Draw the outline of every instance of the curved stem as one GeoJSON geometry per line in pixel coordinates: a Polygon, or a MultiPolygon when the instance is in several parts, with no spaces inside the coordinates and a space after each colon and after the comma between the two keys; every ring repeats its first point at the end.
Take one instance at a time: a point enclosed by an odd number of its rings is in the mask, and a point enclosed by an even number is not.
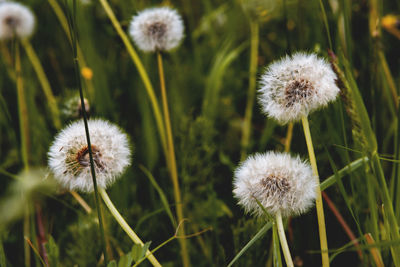
{"type": "Polygon", "coordinates": [[[251,40],[250,57],[249,84],[247,96],[247,101],[245,113],[241,143],[241,159],[244,160],[247,154],[248,144],[249,146],[249,141],[251,133],[251,123],[254,104],[256,88],[256,79],[258,60],[259,31],[259,26],[257,21],[251,19],[250,24],[251,40]]]}
{"type": "Polygon", "coordinates": [[[60,115],[58,107],[49,82],[43,68],[39,58],[30,43],[28,39],[21,39],[21,43],[24,48],[27,55],[32,64],[33,67],[37,75],[48,103],[51,113],[54,125],[58,129],[62,128],[61,127],[60,115]]]}
{"type": "Polygon", "coordinates": [[[146,71],[141,61],[131,43],[128,37],[123,30],[121,26],[111,8],[106,0],[99,0],[112,23],[115,29],[120,36],[131,58],[135,65],[144,84],[152,106],[158,129],[160,136],[161,142],[164,149],[165,155],[167,152],[167,144],[164,126],[161,113],[155,93],[146,71]]]}
{"type": "MultiPolygon", "coordinates": [[[[178,222],[181,222],[183,219],[183,208],[180,190],[177,169],[172,132],[168,104],[165,82],[163,66],[162,57],[160,52],[158,50],[157,54],[157,58],[161,89],[162,99],[162,104],[164,115],[164,119],[167,136],[168,158],[170,174],[172,179],[175,199],[178,222]]],[[[181,253],[184,266],[190,266],[190,261],[188,253],[185,239],[178,239],[181,247],[181,253]]],[[[184,228],[182,227],[178,230],[180,231],[179,235],[185,235],[184,228]]]]}
{"type": "Polygon", "coordinates": [[[283,225],[281,213],[279,210],[276,215],[277,229],[278,227],[278,233],[282,249],[286,263],[288,267],[294,267],[290,252],[286,238],[285,231],[283,225]]]}
{"type": "Polygon", "coordinates": [[[302,119],[303,128],[306,140],[309,156],[310,162],[312,167],[313,173],[318,185],[316,189],[317,193],[316,200],[316,206],[318,222],[319,229],[320,243],[321,250],[322,256],[322,266],[325,267],[329,266],[329,259],[327,239],[325,221],[323,206],[321,191],[317,166],[314,150],[312,142],[311,134],[308,121],[308,119],[305,115],[302,119]]]}
{"type": "MultiPolygon", "coordinates": [[[[119,212],[114,205],[106,192],[103,188],[99,188],[99,193],[110,212],[118,223],[119,223],[121,227],[127,234],[135,244],[139,244],[143,247],[144,244],[138,236],[128,224],[119,212]]],[[[151,262],[153,266],[159,266],[161,267],[161,265],[157,260],[151,253],[148,249],[145,254],[150,256],[148,258],[150,262],[151,262]]]]}

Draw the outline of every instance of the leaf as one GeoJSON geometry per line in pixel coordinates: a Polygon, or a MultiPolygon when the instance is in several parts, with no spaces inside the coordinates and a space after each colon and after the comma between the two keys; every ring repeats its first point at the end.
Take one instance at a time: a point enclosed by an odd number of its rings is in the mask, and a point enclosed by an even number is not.
{"type": "Polygon", "coordinates": [[[133,259],[132,254],[130,251],[129,253],[125,254],[120,257],[120,259],[118,263],[118,267],[130,267],[132,264],[133,259]]]}
{"type": "Polygon", "coordinates": [[[147,242],[142,246],[138,244],[133,245],[131,252],[131,254],[133,258],[134,261],[137,262],[143,258],[145,258],[144,257],[150,246],[151,242],[150,240],[149,242],[147,242]]]}
{"type": "Polygon", "coordinates": [[[45,246],[47,253],[49,264],[50,266],[54,267],[59,266],[59,249],[56,243],[51,235],[50,234],[48,241],[45,245],[45,246]]]}
{"type": "Polygon", "coordinates": [[[107,265],[107,267],[117,267],[117,264],[115,260],[110,261],[107,265]]]}

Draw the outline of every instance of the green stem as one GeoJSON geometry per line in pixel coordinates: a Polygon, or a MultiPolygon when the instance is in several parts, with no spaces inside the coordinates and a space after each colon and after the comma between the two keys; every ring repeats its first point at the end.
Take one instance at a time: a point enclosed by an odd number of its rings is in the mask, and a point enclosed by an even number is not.
{"type": "Polygon", "coordinates": [[[29,131],[28,110],[26,102],[25,94],[23,86],[23,81],[21,73],[21,63],[20,54],[19,43],[17,40],[15,46],[15,65],[16,83],[18,100],[19,122],[20,127],[21,149],[22,161],[24,166],[24,170],[27,171],[29,168],[29,148],[30,144],[29,131]]]}
{"type": "MultiPolygon", "coordinates": [[[[49,3],[57,17],[69,40],[71,43],[71,37],[67,19],[62,9],[58,3],[57,4],[57,0],[48,0],[49,3]]],[[[94,88],[93,84],[91,80],[85,79],[85,84],[86,84],[89,96],[89,100],[94,100],[94,88]]],[[[88,67],[88,66],[84,58],[83,53],[78,43],[77,46],[77,53],[79,60],[81,66],[84,67],[88,67]]]]}
{"type": "MultiPolygon", "coordinates": [[[[29,171],[29,145],[30,141],[29,134],[29,128],[28,112],[23,84],[21,64],[20,51],[19,44],[19,40],[15,40],[15,72],[17,92],[18,104],[19,122],[20,130],[21,150],[21,154],[23,165],[24,172],[29,171]]],[[[30,234],[30,222],[29,209],[27,206],[24,213],[23,228],[24,237],[29,238],[30,234]]],[[[25,266],[30,266],[30,261],[31,257],[29,244],[24,240],[24,260],[25,266]]]]}
{"type": "Polygon", "coordinates": [[[320,5],[322,13],[324,23],[327,34],[329,46],[331,51],[332,50],[333,52],[331,37],[329,27],[328,21],[325,9],[322,0],[319,0],[320,5]]]}
{"type": "Polygon", "coordinates": [[[259,34],[259,27],[258,22],[254,20],[250,20],[251,43],[250,52],[250,59],[249,80],[249,84],[247,96],[247,101],[243,126],[242,138],[241,143],[241,159],[244,160],[247,154],[247,150],[249,145],[249,141],[251,133],[251,123],[254,104],[255,95],[256,89],[256,78],[258,62],[258,56],[259,34]]]}
{"type": "Polygon", "coordinates": [[[319,230],[320,242],[322,257],[322,267],[328,267],[330,263],[329,264],[329,259],[327,239],[325,221],[323,206],[319,177],[316,160],[314,152],[310,130],[308,120],[305,115],[302,119],[303,128],[307,145],[309,156],[310,161],[312,168],[314,176],[318,185],[316,189],[317,193],[316,200],[316,204],[318,223],[319,230]]]}
{"type": "MultiPolygon", "coordinates": [[[[144,244],[138,236],[132,229],[125,220],[113,204],[111,200],[106,192],[103,188],[99,188],[99,193],[110,212],[121,227],[124,230],[134,243],[139,245],[143,247],[144,244]]],[[[151,253],[148,249],[145,254],[150,256],[148,256],[148,258],[150,262],[151,262],[153,266],[161,266],[161,265],[157,260],[151,253]]]]}
{"type": "MultiPolygon", "coordinates": [[[[394,211],[391,198],[389,192],[387,185],[382,167],[380,162],[378,153],[376,152],[371,155],[371,160],[375,175],[376,175],[381,188],[380,189],[382,193],[382,198],[384,206],[385,213],[389,222],[392,240],[396,241],[400,240],[400,237],[398,225],[394,211]]],[[[400,262],[400,250],[399,246],[394,245],[392,248],[392,255],[396,264],[400,262]]]]}
{"type": "MultiPolygon", "coordinates": [[[[170,174],[172,179],[173,185],[177,216],[179,222],[183,221],[183,208],[179,183],[174,146],[171,126],[171,122],[169,112],[167,96],[165,82],[162,58],[161,54],[158,50],[157,54],[157,58],[159,74],[162,99],[162,104],[164,115],[164,119],[167,136],[168,158],[170,174]]],[[[178,239],[181,247],[181,254],[184,266],[190,266],[190,260],[187,248],[186,239],[178,239]]],[[[184,227],[182,227],[178,230],[180,231],[179,235],[185,236],[184,227]]]]}
{"type": "Polygon", "coordinates": [[[58,129],[62,128],[61,127],[60,115],[58,107],[49,82],[43,68],[39,58],[30,43],[28,39],[21,39],[21,43],[24,48],[27,55],[32,64],[33,67],[37,75],[48,103],[51,113],[54,125],[58,129]]]}
{"type": "Polygon", "coordinates": [[[155,93],[146,71],[141,61],[131,43],[128,37],[123,30],[121,26],[111,8],[106,0],[99,0],[112,23],[112,24],[122,40],[125,45],[128,52],[137,69],[142,80],[144,84],[152,106],[158,129],[160,136],[161,142],[165,153],[167,156],[167,141],[161,113],[155,93]]]}
{"type": "Polygon", "coordinates": [[[73,4],[72,11],[67,13],[69,15],[68,20],[70,32],[71,34],[72,48],[74,63],[75,78],[78,85],[81,103],[84,125],[86,137],[90,163],[90,168],[92,177],[94,192],[96,206],[99,223],[100,234],[101,236],[104,255],[104,261],[107,266],[108,261],[106,245],[103,222],[100,203],[98,193],[96,174],[94,165],[93,154],[90,138],[87,115],[85,107],[81,78],[79,70],[79,63],[77,53],[77,46],[78,40],[77,40],[76,13],[76,0],[72,0],[73,4]]]}
{"type": "Polygon", "coordinates": [[[281,212],[279,210],[276,215],[277,229],[278,227],[278,233],[282,249],[286,263],[288,267],[294,267],[294,266],[290,252],[286,238],[282,220],[281,212]]]}

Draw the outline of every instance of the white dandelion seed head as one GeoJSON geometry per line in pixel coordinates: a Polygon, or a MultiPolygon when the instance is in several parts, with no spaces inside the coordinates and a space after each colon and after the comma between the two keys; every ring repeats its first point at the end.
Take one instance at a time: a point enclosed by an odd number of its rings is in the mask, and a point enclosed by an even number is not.
{"type": "MultiPolygon", "coordinates": [[[[84,126],[84,122],[81,120],[71,124],[61,131],[56,137],[48,153],[48,164],[58,182],[65,188],[71,190],[78,190],[84,192],[89,192],[93,191],[93,184],[90,167],[89,154],[84,126]]],[[[105,188],[113,183],[124,171],[131,161],[131,153],[127,136],[119,127],[107,121],[99,119],[91,119],[88,122],[92,152],[96,175],[96,180],[99,187],[105,188]]]]}
{"type": "Polygon", "coordinates": [[[259,95],[258,98],[264,112],[270,117],[272,117],[282,124],[285,124],[291,121],[297,121],[311,112],[319,108],[327,105],[330,101],[334,101],[339,93],[339,89],[334,81],[338,78],[324,58],[319,58],[314,54],[310,54],[299,52],[291,56],[287,56],[271,64],[262,75],[260,81],[259,95]]]}
{"type": "Polygon", "coordinates": [[[140,49],[146,52],[167,51],[177,47],[182,41],[184,34],[184,27],[182,19],[176,10],[166,7],[162,7],[160,8],[151,8],[142,11],[132,18],[129,29],[129,33],[136,44],[140,49]]]}
{"type": "Polygon", "coordinates": [[[10,39],[14,37],[14,35],[19,38],[26,38],[30,36],[33,32],[35,25],[35,18],[31,10],[27,7],[19,3],[14,2],[2,1],[0,4],[0,40],[10,39]]]}
{"type": "Polygon", "coordinates": [[[262,154],[258,153],[249,157],[239,165],[234,174],[233,189],[234,196],[239,200],[238,203],[244,207],[245,212],[260,216],[265,216],[264,211],[257,203],[256,198],[270,215],[275,215],[279,210],[284,217],[298,215],[308,210],[313,204],[316,197],[316,192],[317,182],[312,172],[310,165],[301,160],[299,157],[292,157],[287,153],[268,152],[262,154]]]}

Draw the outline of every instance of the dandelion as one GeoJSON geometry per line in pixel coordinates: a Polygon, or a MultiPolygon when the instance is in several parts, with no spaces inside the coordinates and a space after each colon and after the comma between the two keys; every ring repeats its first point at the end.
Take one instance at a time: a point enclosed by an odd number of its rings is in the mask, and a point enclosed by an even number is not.
{"type": "Polygon", "coordinates": [[[339,93],[339,89],[335,82],[337,78],[330,66],[324,59],[318,58],[315,54],[297,53],[292,56],[288,56],[276,62],[272,63],[261,77],[259,92],[259,101],[262,106],[262,110],[270,117],[272,117],[282,124],[285,124],[292,121],[297,121],[306,116],[311,112],[319,108],[327,105],[330,101],[334,101],[339,93]]]}
{"type": "Polygon", "coordinates": [[[22,39],[30,36],[33,32],[35,24],[35,19],[33,14],[29,8],[24,5],[14,2],[9,2],[5,1],[0,3],[0,40],[12,39],[13,37],[17,37],[22,39]]]}
{"type": "Polygon", "coordinates": [[[298,157],[292,157],[286,153],[266,152],[268,153],[258,154],[251,156],[240,165],[235,172],[233,193],[247,212],[260,216],[264,216],[264,211],[257,203],[256,198],[269,214],[274,216],[279,210],[284,217],[298,215],[305,212],[312,206],[315,199],[317,183],[313,176],[312,170],[309,164],[304,162],[298,157]]]}
{"type": "Polygon", "coordinates": [[[316,192],[317,184],[312,172],[311,166],[305,162],[301,161],[299,157],[292,157],[286,153],[267,152],[263,154],[257,154],[251,156],[240,165],[235,172],[233,193],[239,200],[239,204],[243,206],[246,212],[250,212],[258,216],[264,216],[264,210],[274,217],[276,222],[279,237],[287,266],[293,267],[293,262],[290,253],[285,234],[282,220],[282,216],[298,215],[305,212],[312,206],[316,196],[316,192]],[[264,207],[260,208],[259,202],[264,207]]]}
{"type": "MultiPolygon", "coordinates": [[[[66,100],[61,111],[62,114],[67,118],[78,118],[82,116],[83,115],[83,111],[80,98],[79,95],[75,95],[77,96],[73,96],[66,100]]],[[[90,114],[90,105],[88,99],[84,98],[84,102],[86,114],[89,116],[90,114]]]]}
{"type": "MultiPolygon", "coordinates": [[[[77,121],[68,126],[57,135],[48,153],[49,160],[48,163],[55,177],[64,188],[71,190],[79,190],[85,192],[89,192],[93,191],[93,183],[90,168],[89,151],[87,143],[83,121],[77,121]]],[[[97,119],[87,121],[90,130],[91,146],[98,187],[105,188],[112,184],[124,171],[130,164],[131,158],[127,135],[124,133],[115,125],[103,120],[97,119]]]]}
{"type": "Polygon", "coordinates": [[[167,51],[177,47],[182,41],[184,34],[184,28],[182,19],[176,10],[166,7],[160,8],[152,8],[142,11],[137,15],[132,18],[129,29],[129,33],[136,44],[140,49],[146,52],[167,51]]]}

